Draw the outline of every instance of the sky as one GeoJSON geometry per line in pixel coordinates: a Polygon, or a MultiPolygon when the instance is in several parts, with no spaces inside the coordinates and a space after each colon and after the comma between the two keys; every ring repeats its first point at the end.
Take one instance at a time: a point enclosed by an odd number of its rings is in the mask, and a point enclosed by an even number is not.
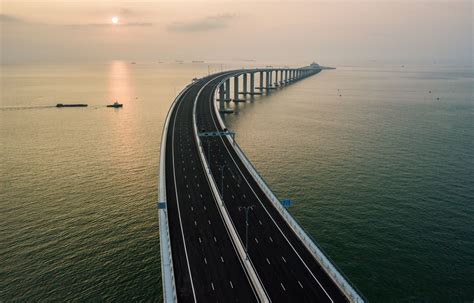
{"type": "Polygon", "coordinates": [[[442,63],[473,67],[473,0],[374,0],[280,1],[260,0],[246,1],[154,0],[140,1],[84,0],[0,0],[1,63],[108,61],[112,60],[151,61],[190,60],[223,61],[256,60],[260,62],[283,62],[296,64],[312,61],[328,64],[357,64],[371,62],[379,62],[391,64],[421,64],[442,63]],[[119,18],[118,24],[111,23],[114,16],[119,18]]]}

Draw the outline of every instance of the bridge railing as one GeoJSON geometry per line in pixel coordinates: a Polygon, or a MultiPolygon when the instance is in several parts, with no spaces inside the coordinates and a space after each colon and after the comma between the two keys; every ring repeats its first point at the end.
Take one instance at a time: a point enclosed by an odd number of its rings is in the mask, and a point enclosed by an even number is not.
{"type": "MultiPolygon", "coordinates": [[[[313,238],[301,226],[282,204],[275,194],[257,171],[251,162],[246,156],[238,144],[229,136],[225,136],[232,144],[236,152],[246,167],[269,199],[282,216],[286,222],[316,259],[325,271],[352,302],[362,303],[367,301],[356,288],[335,264],[326,254],[313,238]]],[[[213,102],[215,112],[222,129],[226,128],[215,102],[213,102]]],[[[214,101],[217,96],[214,94],[214,101]]]]}

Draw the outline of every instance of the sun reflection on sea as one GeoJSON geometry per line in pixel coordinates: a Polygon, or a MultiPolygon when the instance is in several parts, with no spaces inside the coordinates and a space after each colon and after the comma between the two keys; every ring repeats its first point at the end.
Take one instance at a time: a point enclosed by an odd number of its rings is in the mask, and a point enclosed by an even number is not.
{"type": "Polygon", "coordinates": [[[125,61],[115,60],[110,63],[109,72],[109,77],[108,98],[111,99],[107,101],[112,102],[117,101],[120,103],[129,103],[132,98],[132,89],[130,81],[130,73],[129,66],[125,61]]]}

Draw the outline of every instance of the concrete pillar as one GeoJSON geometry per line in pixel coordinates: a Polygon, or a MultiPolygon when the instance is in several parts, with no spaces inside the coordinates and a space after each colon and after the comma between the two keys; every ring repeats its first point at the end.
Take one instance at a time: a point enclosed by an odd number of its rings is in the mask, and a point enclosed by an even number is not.
{"type": "Polygon", "coordinates": [[[244,73],[243,76],[243,92],[245,96],[247,93],[247,73],[244,73]]]}
{"type": "Polygon", "coordinates": [[[250,93],[253,94],[254,94],[254,74],[252,71],[250,74],[250,93]]]}
{"type": "Polygon", "coordinates": [[[239,77],[238,75],[234,77],[234,100],[238,100],[239,98],[239,77]]]}
{"type": "Polygon", "coordinates": [[[275,73],[275,86],[278,87],[279,86],[278,79],[278,70],[276,70],[275,73]]]}
{"type": "Polygon", "coordinates": [[[285,71],[285,83],[289,83],[289,76],[288,78],[289,71],[287,68],[285,71]]]}
{"type": "Polygon", "coordinates": [[[226,96],[225,97],[225,101],[230,101],[230,78],[228,78],[227,80],[226,78],[225,87],[225,92],[226,96]]]}
{"type": "Polygon", "coordinates": [[[224,84],[220,84],[222,85],[219,88],[219,108],[221,111],[225,109],[224,101],[225,97],[225,91],[224,84]]]}
{"type": "Polygon", "coordinates": [[[263,73],[261,70],[260,75],[259,81],[260,83],[260,91],[263,91],[263,73]]]}
{"type": "Polygon", "coordinates": [[[270,78],[270,74],[267,70],[266,75],[266,86],[265,86],[268,90],[270,82],[269,76],[270,78]]]}

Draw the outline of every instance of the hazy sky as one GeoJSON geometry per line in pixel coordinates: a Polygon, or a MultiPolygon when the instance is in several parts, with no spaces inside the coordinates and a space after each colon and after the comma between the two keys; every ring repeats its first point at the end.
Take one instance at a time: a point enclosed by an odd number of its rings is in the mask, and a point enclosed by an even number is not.
{"type": "Polygon", "coordinates": [[[254,59],[267,62],[301,63],[315,60],[327,64],[354,64],[368,62],[401,63],[452,63],[473,66],[473,0],[426,1],[407,0],[339,1],[270,1],[266,0],[242,1],[167,1],[159,0],[139,1],[85,0],[0,0],[1,54],[3,63],[61,61],[100,61],[114,59],[121,59],[137,61],[162,60],[225,60],[254,59]],[[119,24],[113,25],[110,19],[114,16],[119,17],[119,24]]]}

